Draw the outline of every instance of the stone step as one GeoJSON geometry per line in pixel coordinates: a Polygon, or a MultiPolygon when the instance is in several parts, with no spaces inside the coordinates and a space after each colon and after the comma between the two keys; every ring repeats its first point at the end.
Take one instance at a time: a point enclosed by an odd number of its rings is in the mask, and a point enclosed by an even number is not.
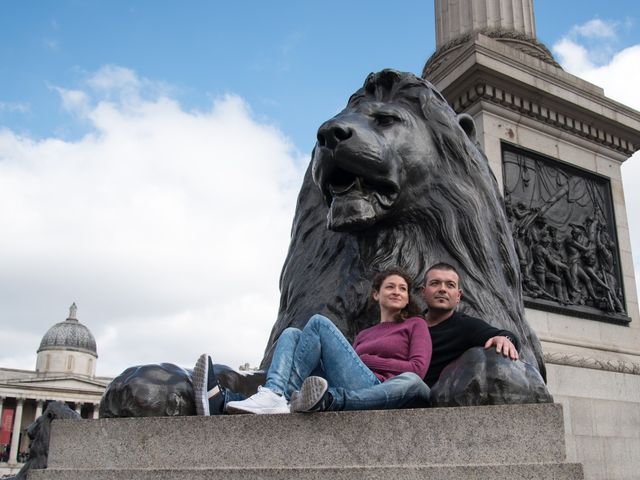
{"type": "Polygon", "coordinates": [[[55,420],[52,425],[48,467],[53,470],[129,470],[133,469],[165,471],[190,469],[237,468],[250,469],[340,467],[368,467],[449,465],[454,466],[471,465],[563,463],[565,459],[564,431],[561,406],[556,404],[521,405],[356,412],[332,412],[312,414],[268,415],[245,415],[206,417],[164,417],[86,420],[55,420]]]}
{"type": "Polygon", "coordinates": [[[251,469],[231,468],[208,469],[122,470],[57,470],[53,469],[34,471],[28,475],[30,480],[196,480],[243,480],[250,479],[283,480],[289,479],[302,480],[348,480],[359,479],[382,480],[461,480],[465,479],[482,480],[489,478],[493,480],[574,480],[583,478],[582,466],[578,464],[558,463],[548,464],[496,465],[395,466],[385,467],[356,467],[274,468],[251,469]]]}

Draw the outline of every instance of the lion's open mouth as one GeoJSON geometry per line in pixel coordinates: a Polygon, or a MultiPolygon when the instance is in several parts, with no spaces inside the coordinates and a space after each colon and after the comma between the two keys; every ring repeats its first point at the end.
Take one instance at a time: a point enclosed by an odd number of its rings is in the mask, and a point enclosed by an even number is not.
{"type": "Polygon", "coordinates": [[[382,206],[387,207],[391,206],[397,197],[399,189],[395,184],[389,181],[379,180],[363,177],[336,166],[327,179],[325,186],[326,200],[329,206],[330,206],[334,198],[350,194],[363,196],[368,195],[373,195],[382,206]]]}
{"type": "Polygon", "coordinates": [[[381,158],[377,149],[373,152],[353,150],[348,142],[332,151],[326,147],[317,147],[314,151],[312,171],[313,179],[320,189],[328,208],[327,219],[328,228],[335,231],[354,231],[367,228],[386,217],[395,207],[400,197],[401,178],[393,158],[381,158]]]}
{"type": "Polygon", "coordinates": [[[356,186],[356,182],[360,181],[358,177],[352,173],[339,168],[336,168],[327,182],[329,191],[332,196],[339,195],[347,192],[356,186]]]}

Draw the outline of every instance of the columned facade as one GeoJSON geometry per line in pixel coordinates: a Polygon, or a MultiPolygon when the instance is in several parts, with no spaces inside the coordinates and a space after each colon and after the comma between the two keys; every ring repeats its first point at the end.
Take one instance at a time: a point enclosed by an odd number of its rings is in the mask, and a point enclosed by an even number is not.
{"type": "Polygon", "coordinates": [[[12,464],[16,464],[18,461],[19,446],[19,442],[21,434],[22,418],[24,403],[24,398],[16,398],[16,406],[13,430],[11,437],[11,443],[9,463],[12,464]]]}
{"type": "MultiPolygon", "coordinates": [[[[0,397],[0,417],[2,421],[0,440],[0,466],[17,467],[24,461],[28,452],[29,440],[26,431],[29,425],[41,416],[48,403],[54,401],[65,403],[77,412],[84,418],[98,419],[99,401],[106,382],[101,382],[96,386],[96,393],[75,391],[75,396],[71,391],[61,396],[54,393],[47,395],[41,390],[37,392],[29,391],[24,391],[16,393],[7,391],[6,386],[0,383],[0,391],[6,392],[6,396],[0,397]],[[79,401],[79,395],[85,398],[79,401]]],[[[1,373],[8,373],[4,369],[1,373]]],[[[0,474],[4,472],[0,469],[0,474]]]]}
{"type": "Polygon", "coordinates": [[[111,378],[95,376],[95,367],[97,356],[95,341],[90,331],[76,319],[76,308],[73,304],[68,319],[53,326],[44,336],[39,348],[35,371],[0,368],[0,476],[17,473],[27,458],[29,446],[27,429],[46,409],[48,403],[56,401],[64,403],[79,414],[84,419],[98,419],[100,399],[111,378]]]}

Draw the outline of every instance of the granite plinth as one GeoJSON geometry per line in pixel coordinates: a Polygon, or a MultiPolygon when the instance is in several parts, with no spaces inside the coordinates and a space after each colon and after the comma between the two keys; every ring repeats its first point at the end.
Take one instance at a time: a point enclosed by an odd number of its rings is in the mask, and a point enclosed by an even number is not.
{"type": "Polygon", "coordinates": [[[260,479],[271,480],[293,479],[308,480],[350,480],[357,479],[380,480],[425,480],[459,480],[463,479],[484,480],[488,478],[495,480],[573,480],[582,478],[582,467],[578,464],[558,464],[496,465],[466,466],[400,466],[378,467],[345,467],[337,468],[325,467],[303,468],[235,469],[165,470],[119,470],[115,471],[77,470],[73,471],[61,470],[40,471],[36,474],[30,474],[30,479],[41,480],[181,480],[187,478],[193,480],[215,480],[219,479],[238,480],[260,479]]]}
{"type": "Polygon", "coordinates": [[[56,421],[52,425],[48,471],[31,472],[32,478],[55,480],[91,479],[204,478],[348,478],[387,478],[391,473],[394,478],[485,478],[491,471],[491,478],[536,478],[573,479],[582,478],[580,465],[565,463],[565,452],[562,407],[556,404],[538,404],[357,412],[332,412],[307,415],[246,415],[207,417],[170,417],[56,421]]]}

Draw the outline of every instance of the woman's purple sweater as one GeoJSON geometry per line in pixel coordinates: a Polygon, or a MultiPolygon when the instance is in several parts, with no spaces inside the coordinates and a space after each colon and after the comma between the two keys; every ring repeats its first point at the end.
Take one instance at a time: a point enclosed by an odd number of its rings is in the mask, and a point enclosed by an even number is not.
{"type": "Polygon", "coordinates": [[[414,372],[423,379],[428,369],[432,352],[432,346],[429,331],[425,320],[419,317],[412,317],[401,323],[386,322],[378,324],[361,331],[356,337],[353,345],[354,349],[362,361],[382,382],[404,372],[414,372]]]}

